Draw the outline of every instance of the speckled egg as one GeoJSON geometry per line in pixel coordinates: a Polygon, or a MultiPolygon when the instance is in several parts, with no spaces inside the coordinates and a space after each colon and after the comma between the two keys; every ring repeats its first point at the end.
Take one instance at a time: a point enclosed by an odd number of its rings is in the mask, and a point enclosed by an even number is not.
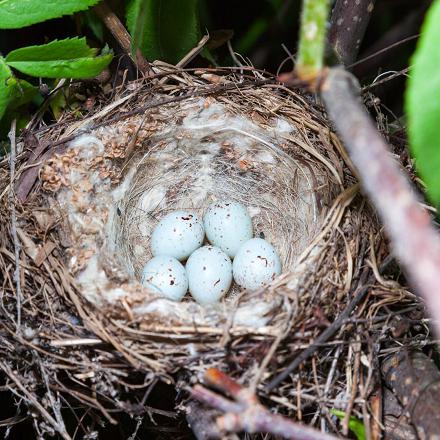
{"type": "Polygon", "coordinates": [[[180,301],[188,290],[188,280],[185,268],[176,258],[165,256],[158,256],[153,258],[145,265],[143,269],[141,282],[143,286],[148,288],[153,291],[158,293],[167,298],[176,301],[180,301]]]}
{"type": "Polygon", "coordinates": [[[154,229],[151,238],[151,251],[154,256],[163,255],[171,256],[181,261],[185,259],[196,249],[202,245],[204,237],[204,228],[201,220],[195,214],[184,211],[175,211],[165,216],[154,229]]]}
{"type": "Polygon", "coordinates": [[[220,249],[217,247],[207,245],[197,249],[188,259],[186,266],[190,293],[196,301],[203,305],[214,303],[218,301],[230,288],[232,281],[232,266],[230,258],[220,249]]]}
{"type": "Polygon", "coordinates": [[[281,273],[281,264],[279,256],[273,246],[265,240],[260,238],[253,238],[242,245],[235,256],[233,264],[233,276],[236,283],[245,289],[255,290],[267,284],[275,279],[275,277],[281,273]]]}
{"type": "Polygon", "coordinates": [[[247,210],[242,204],[232,201],[214,203],[209,206],[204,216],[203,221],[207,237],[210,243],[220,248],[228,255],[233,258],[242,244],[253,237],[252,220],[247,210]]]}

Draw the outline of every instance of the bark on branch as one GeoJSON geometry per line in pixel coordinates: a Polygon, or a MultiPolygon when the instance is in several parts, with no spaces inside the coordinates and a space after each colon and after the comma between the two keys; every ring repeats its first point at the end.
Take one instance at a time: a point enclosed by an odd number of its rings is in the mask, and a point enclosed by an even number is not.
{"type": "Polygon", "coordinates": [[[419,438],[424,439],[436,438],[440,432],[440,413],[438,409],[438,404],[440,401],[440,373],[433,361],[421,352],[417,351],[411,352],[404,351],[396,355],[391,356],[384,361],[382,365],[382,370],[385,381],[388,387],[394,391],[407,412],[411,415],[411,420],[417,431],[419,438]]]}
{"type": "Polygon", "coordinates": [[[358,1],[337,0],[332,12],[329,36],[329,41],[335,52],[340,62],[347,66],[353,63],[356,58],[374,7],[375,0],[356,0],[358,1]]]}
{"type": "Polygon", "coordinates": [[[373,202],[390,237],[394,253],[419,294],[423,297],[434,320],[433,324],[437,334],[440,335],[440,235],[434,227],[428,212],[422,207],[413,187],[391,154],[390,148],[377,130],[375,125],[366,111],[361,101],[357,81],[352,75],[342,69],[329,69],[321,87],[321,95],[328,113],[341,137],[360,176],[363,188],[373,202]]]}
{"type": "Polygon", "coordinates": [[[131,37],[126,29],[117,16],[104,1],[94,7],[94,11],[114,37],[121,47],[133,61],[136,65],[141,73],[145,75],[150,71],[150,66],[147,60],[143,56],[139,49],[137,50],[135,58],[131,56],[131,37]]]}
{"type": "Polygon", "coordinates": [[[245,432],[250,433],[264,432],[287,439],[298,440],[336,440],[336,437],[294,422],[282,416],[272,413],[261,404],[253,392],[245,388],[217,369],[212,368],[207,370],[205,377],[205,383],[231,397],[231,400],[200,385],[194,386],[191,391],[192,397],[210,407],[225,413],[216,419],[216,425],[220,432],[245,432]]]}

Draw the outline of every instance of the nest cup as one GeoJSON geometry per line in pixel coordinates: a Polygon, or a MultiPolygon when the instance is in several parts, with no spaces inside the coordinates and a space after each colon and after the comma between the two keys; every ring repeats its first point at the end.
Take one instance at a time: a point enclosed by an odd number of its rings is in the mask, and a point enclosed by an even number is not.
{"type": "Polygon", "coordinates": [[[316,141],[306,137],[288,117],[270,115],[266,120],[257,119],[238,103],[231,106],[209,97],[189,99],[179,103],[164,105],[145,115],[139,115],[77,137],[68,146],[64,157],[71,159],[69,168],[64,173],[61,156],[51,161],[43,170],[43,179],[63,182],[56,194],[61,217],[65,219],[64,230],[71,240],[69,265],[86,298],[96,306],[113,310],[122,300],[131,305],[133,316],[144,320],[188,326],[195,322],[199,325],[214,326],[226,322],[233,313],[233,325],[258,328],[269,323],[271,310],[278,309],[282,298],[273,291],[279,279],[261,291],[269,294],[255,300],[255,292],[237,296],[241,290],[235,285],[218,306],[201,307],[189,297],[183,303],[176,304],[142,288],[139,284],[142,269],[152,256],[150,250],[150,237],[155,226],[167,213],[177,210],[191,211],[202,217],[207,207],[214,202],[233,200],[246,206],[252,218],[255,234],[268,240],[280,254],[284,277],[293,271],[322,224],[324,208],[330,203],[341,179],[336,170],[317,148],[316,141]],[[114,159],[114,150],[135,143],[131,156],[123,162],[114,159]],[[311,150],[314,154],[313,160],[309,157],[311,150]],[[107,270],[111,264],[113,274],[107,270]]]}
{"type": "MultiPolygon", "coordinates": [[[[105,407],[132,414],[132,407],[120,403],[133,400],[161,378],[172,384],[176,371],[184,371],[185,379],[209,366],[228,369],[231,375],[256,386],[280,370],[349,304],[353,291],[367,282],[376,293],[363,304],[358,317],[371,319],[384,305],[412,301],[412,296],[398,285],[370,276],[388,253],[377,222],[361,197],[356,197],[358,186],[343,148],[320,111],[309,100],[275,83],[260,82],[229,75],[212,85],[212,75],[171,74],[176,83],[138,84],[130,90],[120,90],[113,100],[78,122],[71,114],[54,127],[44,128],[33,134],[41,145],[54,145],[46,155],[35,159],[20,152],[30,138],[19,141],[19,188],[38,169],[39,181],[17,213],[19,239],[25,244],[23,258],[21,322],[26,323],[26,338],[11,336],[16,345],[27,351],[44,344],[36,376],[46,370],[47,383],[63,384],[63,391],[113,422],[105,407]],[[149,242],[153,227],[169,212],[184,209],[202,216],[210,202],[235,200],[246,206],[251,216],[255,235],[263,234],[281,256],[283,273],[269,285],[253,293],[234,287],[218,304],[202,307],[188,295],[181,302],[170,301],[143,287],[139,281],[143,265],[151,258],[149,242]],[[64,377],[64,361],[75,384],[64,377]],[[84,400],[74,389],[80,382],[83,386],[84,400]]],[[[319,363],[307,366],[270,397],[271,405],[293,415],[317,399],[289,404],[302,382],[314,389],[317,381],[334,408],[346,391],[348,369],[342,366],[336,378],[328,374],[335,369],[335,344],[317,349],[319,363]]],[[[14,335],[17,309],[13,281],[7,286],[4,304],[10,316],[10,335],[14,335]]],[[[337,336],[343,343],[336,350],[338,356],[352,356],[351,344],[356,335],[346,326],[337,336]]],[[[4,349],[17,371],[34,371],[35,363],[4,349]]],[[[14,255],[14,242],[8,216],[2,224],[8,258],[14,255]]],[[[371,344],[364,348],[371,355],[375,337],[366,329],[371,344]]],[[[13,263],[3,269],[14,280],[13,263]]],[[[3,183],[8,181],[8,168],[2,166],[3,183]]],[[[1,193],[7,194],[7,187],[2,184],[1,193]]],[[[356,401],[355,410],[364,410],[356,401]]]]}
{"type": "MultiPolygon", "coordinates": [[[[296,261],[318,229],[321,218],[317,201],[327,178],[318,167],[309,164],[299,155],[295,159],[295,153],[289,154],[289,136],[297,136],[295,127],[282,118],[272,118],[271,125],[261,127],[245,114],[237,115],[231,114],[226,106],[209,99],[197,99],[178,106],[162,110],[170,124],[147,139],[137,153],[122,185],[126,185],[127,189],[119,201],[119,215],[114,217],[107,237],[114,249],[121,252],[119,260],[128,273],[138,279],[143,267],[152,256],[150,250],[150,239],[152,231],[160,219],[172,211],[181,210],[193,212],[202,218],[207,207],[214,202],[236,201],[246,206],[252,218],[255,236],[264,238],[274,245],[279,253],[285,272],[292,270],[296,261]]],[[[225,296],[225,302],[232,296],[225,296]]]]}

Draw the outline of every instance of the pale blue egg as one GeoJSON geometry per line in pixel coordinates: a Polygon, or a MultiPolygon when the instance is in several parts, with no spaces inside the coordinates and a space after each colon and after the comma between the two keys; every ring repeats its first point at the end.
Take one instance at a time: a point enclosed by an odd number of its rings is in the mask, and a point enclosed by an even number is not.
{"type": "Polygon", "coordinates": [[[196,249],[202,245],[204,237],[204,228],[201,220],[193,213],[182,211],[175,211],[165,216],[154,229],[151,238],[151,251],[154,256],[163,255],[171,256],[181,261],[185,259],[196,249]]]}
{"type": "Polygon", "coordinates": [[[203,221],[207,237],[210,243],[222,249],[226,254],[233,258],[242,244],[253,237],[252,220],[247,210],[242,204],[232,201],[212,203],[208,208],[204,216],[203,221]]]}
{"type": "Polygon", "coordinates": [[[260,238],[253,238],[242,245],[235,256],[233,264],[233,274],[235,282],[240,286],[246,289],[255,290],[273,281],[281,272],[281,264],[279,256],[273,246],[265,240],[260,238]]]}
{"type": "Polygon", "coordinates": [[[168,256],[156,256],[149,261],[143,268],[142,275],[141,284],[153,291],[158,293],[167,298],[176,301],[180,301],[188,290],[188,280],[185,268],[176,258],[168,256]]]}
{"type": "Polygon", "coordinates": [[[223,295],[229,290],[232,282],[232,266],[230,258],[220,248],[208,245],[195,250],[188,259],[186,266],[190,293],[196,301],[203,305],[214,303],[220,300],[223,295]]]}

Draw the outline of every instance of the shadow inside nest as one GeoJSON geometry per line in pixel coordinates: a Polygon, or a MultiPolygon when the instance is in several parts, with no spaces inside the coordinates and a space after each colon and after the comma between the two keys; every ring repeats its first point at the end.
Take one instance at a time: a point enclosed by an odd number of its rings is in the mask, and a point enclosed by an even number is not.
{"type": "MultiPolygon", "coordinates": [[[[174,387],[162,383],[158,385],[148,398],[148,406],[142,405],[142,411],[135,411],[127,406],[126,411],[115,415],[118,424],[114,425],[101,420],[90,412],[89,407],[71,403],[72,409],[67,406],[61,411],[68,432],[73,433],[71,438],[80,438],[85,440],[97,438],[105,438],[111,440],[146,438],[166,440],[172,437],[178,440],[195,439],[191,429],[188,425],[184,415],[175,411],[176,393],[174,387]]],[[[2,407],[2,419],[0,429],[0,434],[4,439],[15,440],[27,438],[35,438],[36,432],[33,414],[24,407],[20,407],[12,394],[7,392],[0,392],[0,403],[2,407]]],[[[62,438],[55,434],[52,438],[62,438]]],[[[138,396],[141,400],[142,393],[138,396]]]]}

